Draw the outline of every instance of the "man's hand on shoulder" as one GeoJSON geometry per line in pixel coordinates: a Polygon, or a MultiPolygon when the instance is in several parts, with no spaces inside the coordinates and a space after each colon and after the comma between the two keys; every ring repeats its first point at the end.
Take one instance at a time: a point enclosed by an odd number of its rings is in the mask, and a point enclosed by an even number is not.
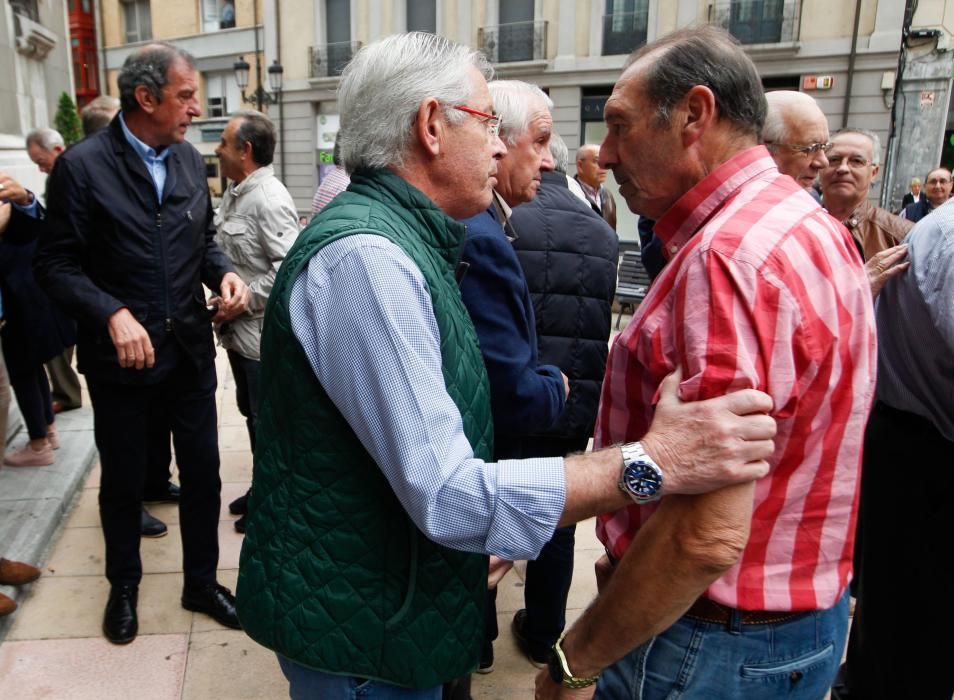
{"type": "Polygon", "coordinates": [[[907,251],[907,244],[901,244],[881,251],[874,255],[865,262],[865,268],[872,294],[872,298],[876,299],[884,285],[888,280],[901,274],[910,267],[910,262],[906,261],[907,251]]]}
{"type": "Polygon", "coordinates": [[[733,392],[721,397],[693,402],[682,402],[677,395],[682,374],[678,371],[666,377],[660,388],[660,397],[649,432],[640,441],[647,453],[663,471],[663,495],[705,493],[733,484],[751,481],[765,476],[770,468],[766,460],[774,453],[775,420],[768,415],[773,406],[772,398],[759,390],[749,389],[733,392]]]}
{"type": "Polygon", "coordinates": [[[129,309],[124,307],[113,313],[108,320],[108,328],[111,339],[116,349],[120,367],[140,369],[153,367],[155,363],[155,352],[150,338],[144,327],[138,322],[129,309]]]}
{"type": "Polygon", "coordinates": [[[218,311],[212,319],[214,323],[222,323],[233,319],[247,311],[250,295],[250,290],[242,279],[235,272],[229,272],[224,275],[220,284],[220,296],[215,297],[215,302],[218,307],[218,311]]]}

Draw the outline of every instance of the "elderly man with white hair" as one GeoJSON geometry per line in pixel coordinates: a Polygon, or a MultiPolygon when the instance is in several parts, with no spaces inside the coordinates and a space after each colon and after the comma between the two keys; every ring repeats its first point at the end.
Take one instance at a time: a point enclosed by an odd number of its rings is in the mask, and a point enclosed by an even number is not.
{"type": "Polygon", "coordinates": [[[828,165],[826,154],[830,148],[827,118],[811,96],[795,91],[772,91],[765,95],[768,108],[762,132],[762,139],[781,173],[791,176],[799,185],[808,190],[818,199],[812,187],[821,169],[828,165]]]}
{"type": "MultiPolygon", "coordinates": [[[[295,697],[429,698],[440,697],[441,684],[475,670],[478,663],[483,600],[487,584],[487,553],[510,559],[535,557],[555,528],[623,505],[632,498],[617,487],[625,462],[619,446],[582,456],[492,463],[493,437],[487,376],[475,331],[457,289],[466,228],[453,219],[470,217],[490,206],[504,147],[486,81],[492,70],[481,54],[430,33],[392,36],[363,48],[343,72],[339,93],[341,156],[353,182],[299,236],[278,273],[267,308],[262,339],[262,386],[254,477],[237,591],[242,628],[255,640],[275,651],[295,697]]],[[[771,405],[761,392],[739,392],[702,404],[680,404],[669,385],[663,391],[652,427],[639,446],[659,462],[660,487],[667,492],[705,491],[725,482],[751,479],[764,472],[775,424],[763,414],[771,405]]]]}

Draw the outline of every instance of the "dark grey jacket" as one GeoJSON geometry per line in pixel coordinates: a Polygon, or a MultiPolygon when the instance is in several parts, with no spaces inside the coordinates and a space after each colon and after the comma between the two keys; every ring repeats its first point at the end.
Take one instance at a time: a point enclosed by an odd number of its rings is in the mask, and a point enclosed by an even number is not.
{"type": "Polygon", "coordinates": [[[564,410],[557,422],[541,435],[586,440],[593,432],[608,351],[608,340],[611,329],[611,306],[615,294],[618,254],[618,236],[605,221],[568,189],[565,174],[545,172],[536,198],[532,202],[514,208],[511,222],[518,236],[513,244],[525,273],[532,299],[536,323],[540,363],[557,365],[570,379],[570,393],[564,410]]]}

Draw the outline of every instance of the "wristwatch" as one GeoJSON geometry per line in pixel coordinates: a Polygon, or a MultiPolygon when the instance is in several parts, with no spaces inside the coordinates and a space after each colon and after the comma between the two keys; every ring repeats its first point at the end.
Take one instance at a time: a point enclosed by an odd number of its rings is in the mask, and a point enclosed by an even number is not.
{"type": "Polygon", "coordinates": [[[575,677],[570,670],[564,653],[562,649],[561,644],[567,632],[564,631],[550,650],[548,661],[548,668],[551,679],[556,683],[570,689],[579,689],[591,686],[599,680],[600,674],[589,677],[575,677]]]}
{"type": "Polygon", "coordinates": [[[630,496],[636,504],[645,504],[656,500],[660,497],[663,481],[663,477],[661,469],[645,451],[640,442],[631,442],[620,446],[624,463],[618,484],[620,490],[630,496]]]}

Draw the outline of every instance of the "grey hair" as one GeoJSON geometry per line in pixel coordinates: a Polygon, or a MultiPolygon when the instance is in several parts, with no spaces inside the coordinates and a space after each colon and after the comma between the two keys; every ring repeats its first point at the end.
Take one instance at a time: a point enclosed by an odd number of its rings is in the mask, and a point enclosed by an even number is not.
{"type": "Polygon", "coordinates": [[[793,113],[807,110],[810,111],[814,110],[824,118],[824,114],[814,99],[807,94],[791,90],[779,90],[766,93],[767,112],[761,134],[762,142],[772,151],[776,151],[775,144],[787,143],[789,139],[787,128],[788,118],[793,113]]]}
{"type": "Polygon", "coordinates": [[[403,167],[412,138],[412,127],[421,104],[426,98],[434,98],[445,106],[445,118],[451,123],[461,123],[466,115],[448,107],[464,104],[470,97],[475,87],[467,69],[474,67],[486,80],[492,76],[492,68],[483,54],[437,35],[421,32],[411,32],[387,37],[362,48],[344,69],[338,91],[340,126],[338,133],[341,160],[348,173],[367,168],[403,167]]]}
{"type": "Polygon", "coordinates": [[[26,137],[26,145],[27,149],[31,145],[35,145],[46,151],[50,151],[57,146],[65,147],[65,143],[59,132],[53,129],[47,128],[40,128],[30,131],[26,137]]]}
{"type": "Polygon", "coordinates": [[[84,136],[88,136],[106,127],[120,108],[120,102],[117,98],[107,95],[100,95],[85,106],[81,111],[82,127],[84,136]]]}
{"type": "Polygon", "coordinates": [[[578,149],[575,156],[576,162],[583,160],[585,156],[590,150],[595,149],[598,158],[599,152],[599,146],[596,144],[588,144],[582,144],[578,149]]]}
{"type": "Polygon", "coordinates": [[[766,104],[760,77],[754,64],[739,44],[728,32],[710,25],[678,30],[646,45],[635,51],[626,62],[626,68],[648,54],[661,52],[647,68],[642,84],[645,96],[656,111],[654,120],[658,129],[671,123],[672,108],[695,86],[706,86],[714,95],[719,117],[732,125],[737,132],[758,138],[765,120],[766,104]]]}
{"type": "Polygon", "coordinates": [[[879,136],[874,132],[866,129],[850,127],[846,127],[837,130],[832,136],[832,139],[837,136],[843,134],[858,134],[866,137],[871,141],[873,154],[872,161],[873,165],[880,165],[881,144],[879,136]]]}
{"type": "Polygon", "coordinates": [[[235,113],[232,118],[241,120],[235,131],[235,146],[239,149],[243,149],[245,144],[252,144],[252,160],[259,166],[269,166],[273,161],[277,138],[274,124],[267,116],[255,110],[244,110],[235,113]]]}
{"type": "Polygon", "coordinates": [[[531,113],[531,106],[538,101],[543,103],[548,111],[553,109],[553,101],[537,86],[526,82],[514,80],[499,80],[489,83],[488,87],[493,100],[495,113],[501,119],[500,138],[509,145],[514,145],[519,138],[528,131],[531,113]]]}
{"type": "Polygon", "coordinates": [[[126,113],[136,112],[140,108],[134,92],[138,86],[145,86],[157,103],[162,101],[162,91],[168,81],[169,68],[176,60],[183,60],[190,68],[195,69],[195,60],[190,53],[167,42],[152,42],[129,55],[126,59],[119,74],[117,83],[119,88],[121,108],[126,113]]]}
{"type": "Polygon", "coordinates": [[[568,148],[559,133],[555,131],[550,136],[549,147],[554,160],[554,169],[558,172],[566,174],[569,162],[569,153],[568,148]]]}
{"type": "Polygon", "coordinates": [[[912,177],[910,181],[910,182],[909,186],[920,185],[918,186],[922,185],[922,180],[918,177],[912,177]]]}

